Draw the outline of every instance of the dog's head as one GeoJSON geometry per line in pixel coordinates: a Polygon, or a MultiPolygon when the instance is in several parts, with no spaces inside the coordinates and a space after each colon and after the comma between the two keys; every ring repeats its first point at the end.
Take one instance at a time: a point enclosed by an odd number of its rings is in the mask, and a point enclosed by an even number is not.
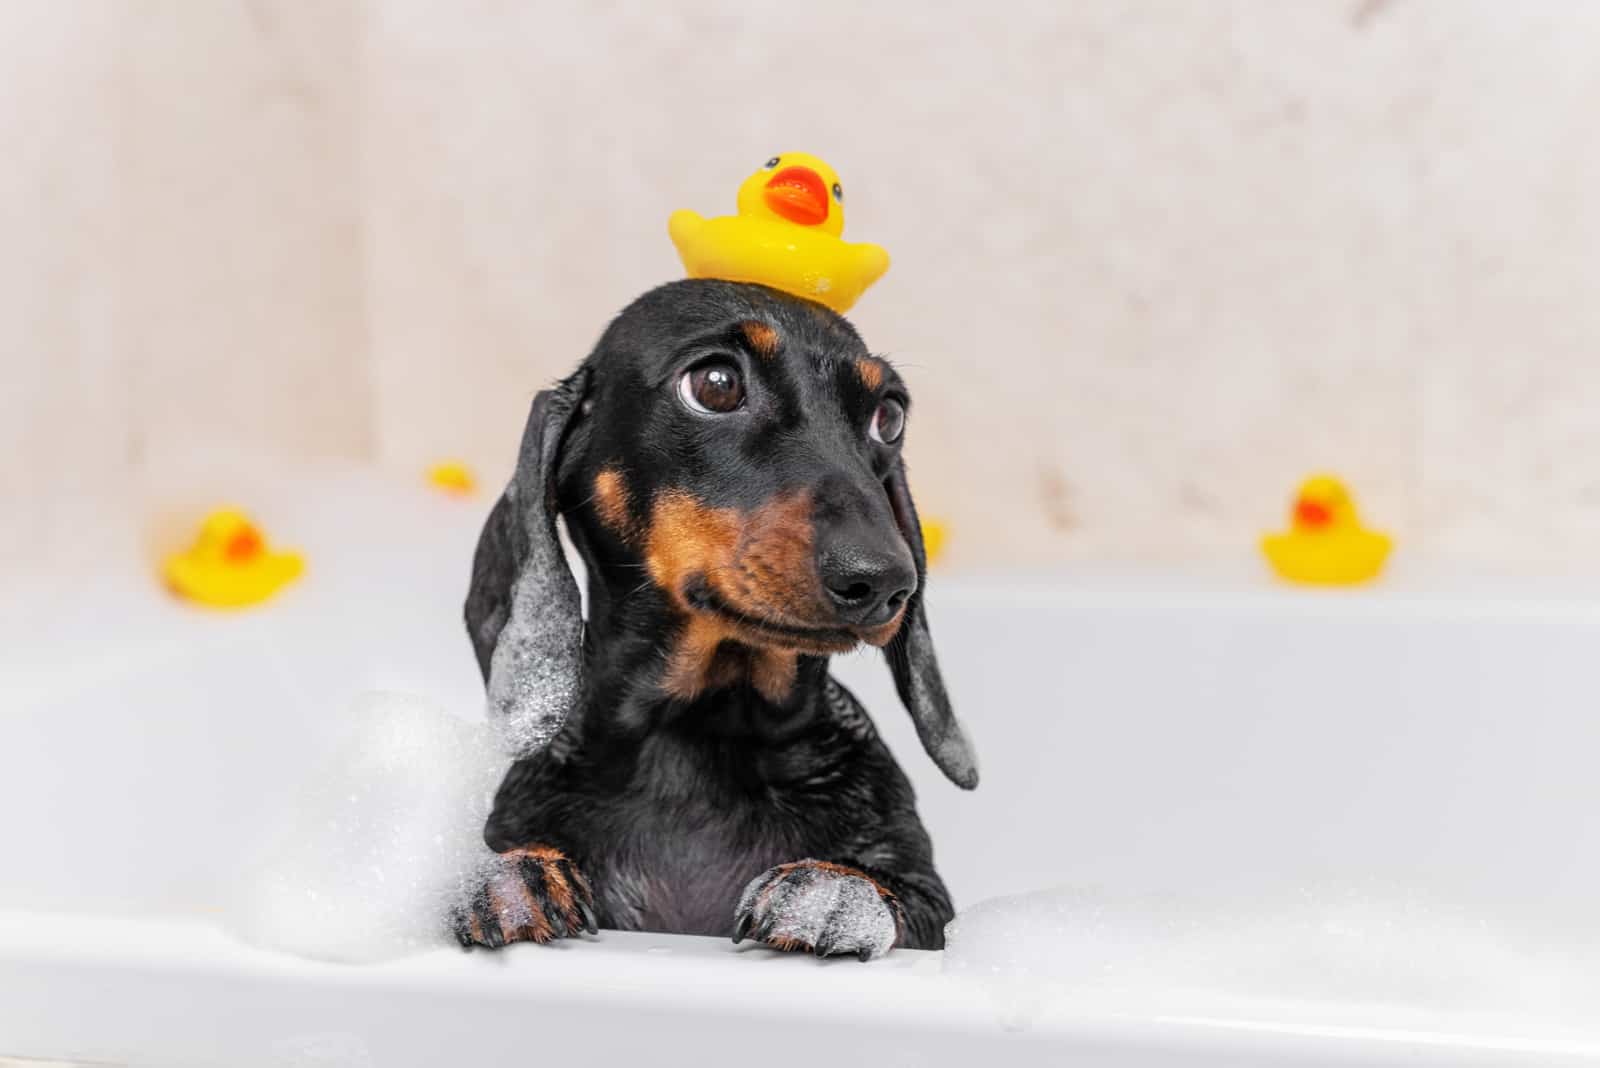
{"type": "Polygon", "coordinates": [[[560,509],[590,572],[591,624],[601,636],[616,628],[657,627],[665,653],[657,686],[667,696],[687,699],[720,686],[749,684],[774,703],[788,700],[800,659],[847,651],[862,643],[883,647],[924,746],[951,779],[968,788],[976,783],[976,763],[946,697],[921,604],[926,556],[900,453],[910,397],[894,367],[870,353],[849,323],[817,304],[752,285],[693,279],[669,284],[640,297],[614,321],[578,372],[535,401],[514,483],[480,547],[467,616],[491,692],[515,716],[519,700],[546,703],[552,686],[574,701],[580,685],[555,673],[581,671],[575,585],[554,540],[554,511],[560,509]],[[505,610],[492,611],[497,587],[505,610]],[[529,671],[545,685],[529,686],[529,671]]]}

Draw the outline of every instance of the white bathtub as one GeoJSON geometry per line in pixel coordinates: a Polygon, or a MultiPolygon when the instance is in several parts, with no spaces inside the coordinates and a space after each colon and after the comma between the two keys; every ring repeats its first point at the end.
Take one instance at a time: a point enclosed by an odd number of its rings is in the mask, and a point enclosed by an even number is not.
{"type": "MultiPolygon", "coordinates": [[[[661,1062],[815,1064],[820,1051],[853,1063],[1217,1064],[1600,1064],[1600,1022],[1550,1021],[1524,1003],[1457,1008],[1358,990],[1335,997],[1220,997],[1202,1012],[1129,996],[1076,995],[1028,980],[1029,1010],[1016,1012],[1015,988],[945,971],[940,954],[901,952],[869,965],[781,956],[716,940],[608,933],[588,942],[467,955],[448,947],[380,965],[329,965],[249,947],[226,933],[219,909],[242,842],[280,804],[351,695],[373,685],[414,690],[476,715],[479,688],[457,615],[465,564],[480,509],[396,492],[338,509],[280,505],[275,521],[304,529],[313,564],[304,587],[254,616],[202,617],[167,603],[130,572],[70,587],[30,580],[0,607],[0,818],[7,844],[0,873],[0,1055],[149,1065],[607,1063],[641,1055],[661,1062]]],[[[1554,933],[1557,948],[1594,938],[1588,918],[1599,898],[1600,722],[1591,667],[1600,651],[1600,600],[1545,595],[1403,591],[1316,595],[1277,590],[1251,579],[1187,588],[1111,580],[935,579],[930,613],[950,686],[981,751],[984,783],[971,795],[946,784],[922,755],[875,657],[840,663],[914,780],[942,870],[959,904],[1061,884],[1092,885],[1109,895],[1158,892],[1244,902],[1331,886],[1426,896],[1554,933]]],[[[1516,990],[1516,975],[1486,977],[1516,990]]]]}

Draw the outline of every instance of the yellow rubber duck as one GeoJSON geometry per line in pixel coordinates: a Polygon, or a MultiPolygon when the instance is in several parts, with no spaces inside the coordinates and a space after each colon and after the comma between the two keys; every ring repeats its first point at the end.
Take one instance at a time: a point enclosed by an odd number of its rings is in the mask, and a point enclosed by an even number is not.
{"type": "Polygon", "coordinates": [[[1311,477],[1301,484],[1291,509],[1291,527],[1287,532],[1267,535],[1262,539],[1262,549],[1273,569],[1283,578],[1300,583],[1323,585],[1353,585],[1371,580],[1380,572],[1393,545],[1389,535],[1363,528],[1350,492],[1338,478],[1327,474],[1311,477]]]}
{"type": "Polygon", "coordinates": [[[430,467],[427,472],[427,479],[430,485],[444,492],[458,496],[467,496],[472,494],[476,487],[476,479],[472,471],[465,463],[458,461],[444,461],[430,467]]]}
{"type": "Polygon", "coordinates": [[[879,246],[843,242],[843,190],[836,172],[820,158],[804,153],[784,153],[771,158],[738,188],[736,215],[707,219],[690,210],[675,211],[669,219],[669,232],[690,277],[760,283],[824,304],[842,314],[889,268],[889,254],[879,246]]]}
{"type": "Polygon", "coordinates": [[[232,507],[212,511],[205,519],[191,548],[165,559],[162,573],[169,587],[183,598],[212,607],[235,608],[261,603],[303,573],[304,558],[293,551],[270,551],[260,530],[244,513],[232,507]]]}
{"type": "Polygon", "coordinates": [[[920,527],[924,542],[925,556],[929,566],[935,565],[942,556],[948,537],[948,526],[943,520],[929,518],[921,520],[920,527]]]}

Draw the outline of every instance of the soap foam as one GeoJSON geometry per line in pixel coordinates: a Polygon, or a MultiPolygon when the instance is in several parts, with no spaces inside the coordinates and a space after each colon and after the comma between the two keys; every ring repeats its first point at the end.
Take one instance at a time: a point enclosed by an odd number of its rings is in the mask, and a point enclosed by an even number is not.
{"type": "Polygon", "coordinates": [[[1215,900],[1152,895],[1118,896],[1082,887],[987,900],[964,911],[947,927],[946,973],[982,982],[1009,1026],[1024,1027],[1042,1012],[1089,1003],[1128,1012],[1201,1015],[1242,1002],[1290,1004],[1324,1017],[1330,1012],[1361,1018],[1377,1011],[1486,1014],[1502,1020],[1537,1018],[1592,1029],[1587,1021],[1600,990],[1600,964],[1581,930],[1540,931],[1533,925],[1396,891],[1326,890],[1273,899],[1215,900]]]}
{"type": "Polygon", "coordinates": [[[351,712],[331,757],[296,796],[276,832],[260,848],[249,851],[228,913],[230,926],[244,939],[262,946],[320,959],[357,962],[401,956],[450,943],[447,914],[467,886],[484,877],[493,855],[482,841],[482,829],[506,762],[489,727],[456,719],[413,697],[382,692],[361,697],[351,712]]]}

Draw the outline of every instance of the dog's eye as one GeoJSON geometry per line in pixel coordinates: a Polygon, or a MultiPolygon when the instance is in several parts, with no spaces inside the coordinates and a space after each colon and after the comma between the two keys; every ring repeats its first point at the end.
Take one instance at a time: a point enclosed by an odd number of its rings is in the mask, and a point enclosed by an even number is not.
{"type": "Polygon", "coordinates": [[[738,370],[730,364],[717,362],[700,365],[684,373],[679,382],[679,394],[684,403],[695,411],[707,414],[718,414],[731,412],[742,406],[745,398],[744,386],[738,370]]]}
{"type": "Polygon", "coordinates": [[[883,400],[874,412],[869,427],[869,437],[886,445],[893,444],[899,440],[904,431],[906,412],[902,402],[892,397],[883,400]]]}
{"type": "Polygon", "coordinates": [[[780,162],[781,158],[780,156],[775,156],[768,159],[764,165],[764,169],[770,170],[776,168],[780,162]]]}

